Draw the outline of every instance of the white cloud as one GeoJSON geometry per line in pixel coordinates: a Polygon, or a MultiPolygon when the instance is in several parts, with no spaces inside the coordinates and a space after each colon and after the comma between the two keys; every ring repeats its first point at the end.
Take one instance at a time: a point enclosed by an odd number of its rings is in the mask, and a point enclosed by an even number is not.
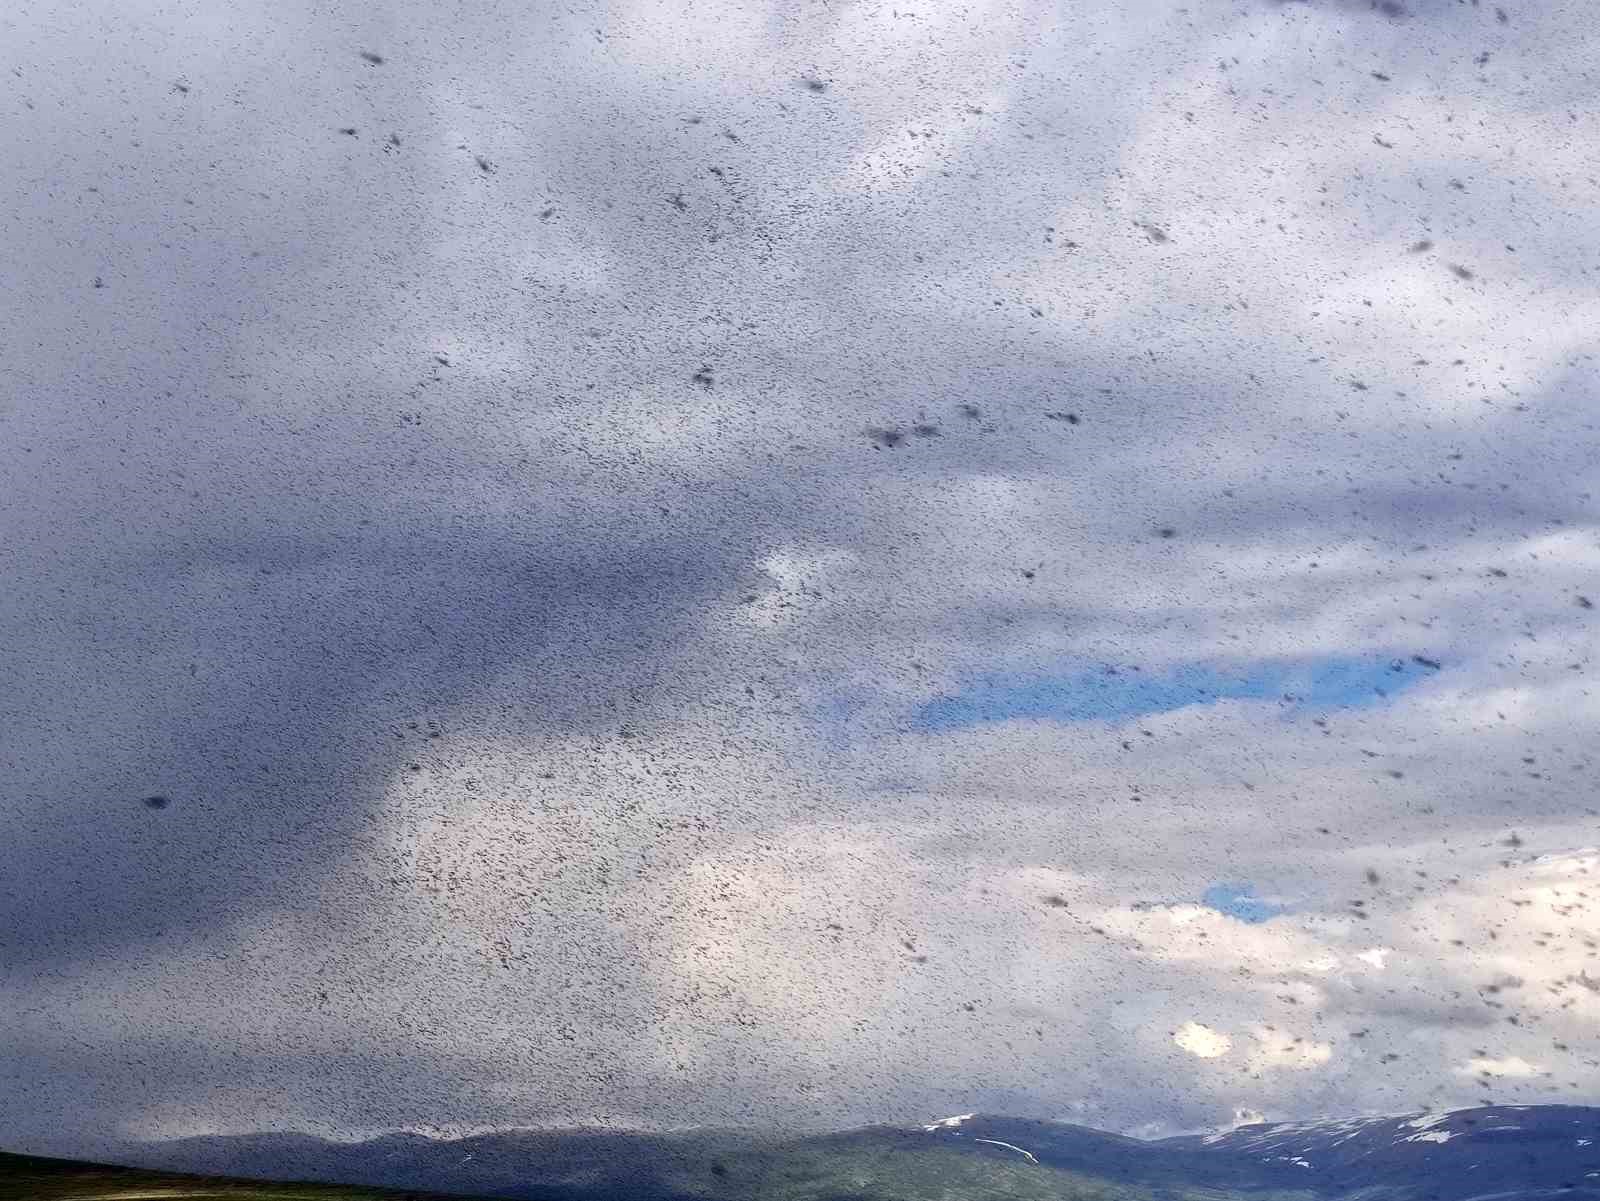
{"type": "Polygon", "coordinates": [[[1247,1058],[1250,1072],[1278,1069],[1305,1071],[1325,1067],[1333,1057],[1332,1044],[1313,1040],[1281,1030],[1258,1026],[1250,1032],[1256,1044],[1250,1048],[1247,1058]]]}
{"type": "Polygon", "coordinates": [[[1471,1059],[1459,1070],[1460,1074],[1477,1076],[1518,1078],[1523,1079],[1547,1074],[1544,1069],[1523,1059],[1519,1055],[1496,1059],[1479,1057],[1471,1059]]]}
{"type": "Polygon", "coordinates": [[[1210,1059],[1221,1057],[1232,1049],[1233,1039],[1228,1035],[1192,1020],[1183,1024],[1173,1035],[1174,1043],[1197,1058],[1210,1059]]]}

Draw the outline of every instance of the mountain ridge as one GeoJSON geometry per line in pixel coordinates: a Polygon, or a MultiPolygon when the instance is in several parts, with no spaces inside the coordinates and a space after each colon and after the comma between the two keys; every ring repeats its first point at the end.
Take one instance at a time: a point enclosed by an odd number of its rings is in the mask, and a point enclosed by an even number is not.
{"type": "Polygon", "coordinates": [[[273,1180],[301,1180],[535,1201],[881,1201],[982,1192],[999,1197],[1159,1201],[1258,1199],[1262,1201],[1520,1201],[1559,1196],[1575,1201],[1600,1201],[1600,1107],[1490,1106],[1400,1115],[1250,1124],[1208,1133],[1143,1139],[1065,1122],[975,1112],[909,1126],[879,1124],[819,1134],[786,1135],[716,1127],[648,1134],[610,1129],[511,1130],[446,1139],[400,1131],[351,1144],[295,1133],[205,1136],[132,1145],[117,1158],[137,1168],[273,1180]]]}

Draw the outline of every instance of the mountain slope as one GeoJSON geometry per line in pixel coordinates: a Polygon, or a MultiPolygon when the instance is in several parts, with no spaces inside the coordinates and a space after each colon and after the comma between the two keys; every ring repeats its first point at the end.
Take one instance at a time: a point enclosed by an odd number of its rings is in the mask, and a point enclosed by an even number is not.
{"type": "Polygon", "coordinates": [[[189,1201],[451,1201],[441,1195],[314,1183],[269,1182],[154,1171],[69,1160],[0,1153],[0,1201],[155,1201],[167,1199],[189,1201]]]}
{"type": "Polygon", "coordinates": [[[1600,1201],[1600,1109],[1562,1106],[1490,1107],[1437,1114],[1248,1126],[1217,1134],[1144,1141],[1061,1122],[969,1113],[912,1128],[879,1126],[830,1134],[786,1138],[734,1131],[646,1134],[609,1131],[512,1131],[451,1140],[401,1133],[352,1145],[302,1135],[255,1135],[194,1138],[128,1148],[124,1161],[146,1167],[281,1180],[302,1179],[538,1201],[968,1201],[976,1199],[1095,1201],[1529,1201],[1541,1198],[1600,1201]]]}
{"type": "Polygon", "coordinates": [[[1423,1201],[1513,1193],[1532,1197],[1539,1189],[1576,1196],[1586,1192],[1600,1195],[1600,1109],[1568,1106],[1493,1106],[1408,1117],[1356,1119],[1342,1122],[1290,1123],[1243,1127],[1225,1134],[1168,1140],[1159,1145],[1256,1159],[1281,1179],[1301,1173],[1319,1180],[1319,1186],[1343,1194],[1405,1181],[1423,1201]]]}

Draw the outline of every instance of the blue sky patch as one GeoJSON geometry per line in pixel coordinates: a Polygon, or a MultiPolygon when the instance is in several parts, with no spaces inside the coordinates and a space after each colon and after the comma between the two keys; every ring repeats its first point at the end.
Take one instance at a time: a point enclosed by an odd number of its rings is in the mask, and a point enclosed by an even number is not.
{"type": "Polygon", "coordinates": [[[1247,924],[1262,924],[1289,911],[1287,906],[1275,904],[1256,895],[1254,886],[1248,883],[1219,883],[1211,886],[1202,894],[1201,903],[1208,907],[1247,924]]]}
{"type": "Polygon", "coordinates": [[[911,728],[930,733],[1007,720],[1116,721],[1225,700],[1252,700],[1315,708],[1357,707],[1380,703],[1439,669],[1434,660],[1342,656],[1257,661],[1231,667],[1197,662],[1157,674],[1134,667],[1108,667],[1056,676],[989,676],[956,694],[934,698],[913,711],[911,728]]]}

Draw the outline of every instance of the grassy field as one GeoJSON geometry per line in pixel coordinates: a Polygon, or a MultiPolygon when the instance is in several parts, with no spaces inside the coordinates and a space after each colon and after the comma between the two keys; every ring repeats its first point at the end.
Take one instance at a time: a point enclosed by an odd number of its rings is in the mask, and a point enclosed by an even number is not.
{"type": "MultiPolygon", "coordinates": [[[[560,1201],[612,1201],[618,1197],[712,1201],[1316,1201],[1311,1192],[1196,1187],[1173,1181],[1152,1186],[1069,1171],[1013,1156],[979,1156],[949,1147],[886,1145],[862,1139],[812,1147],[801,1143],[765,1150],[724,1153],[702,1164],[644,1173],[645,1164],[624,1154],[610,1156],[601,1169],[545,1164],[540,1189],[533,1174],[519,1182],[514,1175],[479,1187],[500,1189],[508,1185],[560,1201]]],[[[0,1154],[0,1201],[416,1201],[449,1201],[444,1194],[329,1184],[269,1182],[175,1174],[68,1161],[0,1154]]],[[[454,1201],[471,1201],[464,1194],[453,1194],[454,1201]]]]}
{"type": "Polygon", "coordinates": [[[753,1201],[1096,1201],[1152,1201],[1148,1190],[1098,1180],[1019,1160],[980,1159],[943,1149],[914,1152],[897,1149],[862,1148],[784,1154],[762,1163],[760,1157],[731,1165],[708,1193],[720,1201],[747,1198],[753,1201]]]}
{"type": "Polygon", "coordinates": [[[757,1153],[723,1162],[711,1178],[667,1180],[685,1195],[705,1197],[708,1201],[1318,1201],[1311,1191],[1240,1191],[1171,1184],[1154,1187],[1070,1171],[1016,1157],[979,1157],[951,1148],[916,1148],[872,1145],[813,1147],[791,1145],[774,1154],[757,1153]]]}

